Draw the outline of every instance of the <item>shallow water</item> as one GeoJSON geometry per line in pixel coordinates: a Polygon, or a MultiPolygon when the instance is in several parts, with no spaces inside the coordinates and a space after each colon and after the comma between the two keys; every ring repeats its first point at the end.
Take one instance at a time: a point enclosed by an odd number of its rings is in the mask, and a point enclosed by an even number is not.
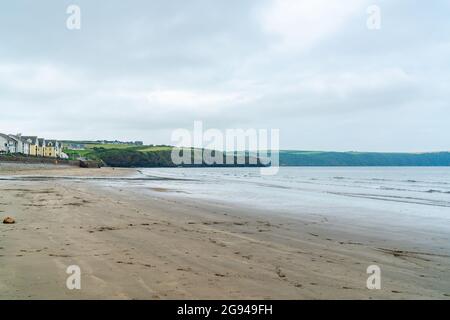
{"type": "Polygon", "coordinates": [[[231,202],[294,215],[309,212],[349,216],[369,218],[375,214],[377,219],[383,218],[402,224],[420,224],[425,227],[431,226],[450,231],[450,168],[442,167],[282,167],[276,176],[262,176],[258,168],[173,168],[141,169],[140,171],[145,177],[175,179],[162,181],[146,181],[145,185],[155,188],[163,188],[179,192],[180,196],[231,202]]]}

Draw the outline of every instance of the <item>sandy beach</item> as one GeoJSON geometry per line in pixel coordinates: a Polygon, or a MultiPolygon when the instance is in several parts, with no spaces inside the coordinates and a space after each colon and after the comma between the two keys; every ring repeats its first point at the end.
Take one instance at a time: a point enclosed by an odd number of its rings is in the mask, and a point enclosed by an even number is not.
{"type": "Polygon", "coordinates": [[[385,299],[430,299],[450,299],[450,243],[439,238],[438,245],[419,241],[425,236],[387,228],[379,235],[369,225],[365,227],[307,212],[296,218],[276,215],[269,212],[218,202],[179,197],[176,191],[136,184],[129,187],[72,177],[133,177],[139,174],[136,169],[87,169],[59,166],[26,166],[1,164],[0,177],[7,178],[0,181],[0,217],[13,216],[17,224],[0,224],[0,299],[385,299]],[[77,264],[82,270],[82,290],[67,290],[66,285],[66,267],[77,264]],[[382,272],[382,289],[369,291],[366,286],[367,275],[366,270],[369,265],[380,265],[382,272]]]}

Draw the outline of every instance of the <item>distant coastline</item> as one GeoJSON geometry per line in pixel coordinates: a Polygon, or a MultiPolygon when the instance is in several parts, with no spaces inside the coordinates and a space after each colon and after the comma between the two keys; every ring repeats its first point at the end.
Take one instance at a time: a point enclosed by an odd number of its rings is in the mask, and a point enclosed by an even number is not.
{"type": "MultiPolygon", "coordinates": [[[[237,156],[244,156],[246,164],[238,164],[236,160],[231,164],[226,164],[225,160],[220,164],[189,164],[175,165],[172,161],[171,156],[174,146],[162,145],[157,146],[151,145],[123,144],[97,144],[81,142],[77,143],[71,142],[71,144],[64,143],[64,152],[69,155],[67,160],[58,159],[58,162],[78,163],[79,159],[95,161],[104,166],[129,168],[144,167],[152,168],[159,167],[258,167],[263,166],[258,155],[254,152],[241,152],[233,154],[216,151],[219,156],[225,157],[230,155],[236,159],[237,156]],[[249,160],[257,158],[257,162],[249,160]]],[[[400,167],[407,166],[411,167],[442,166],[450,166],[450,152],[406,153],[364,152],[304,151],[298,150],[280,150],[279,155],[279,166],[299,166],[303,167],[314,166],[330,166],[339,167],[350,166],[361,167],[365,166],[400,167]]],[[[21,157],[9,155],[0,156],[0,161],[33,162],[52,162],[56,159],[36,159],[32,161],[31,157],[21,157]]]]}
{"type": "Polygon", "coordinates": [[[312,151],[280,151],[280,165],[283,166],[450,166],[450,152],[413,153],[388,153],[366,152],[334,152],[312,151]]]}

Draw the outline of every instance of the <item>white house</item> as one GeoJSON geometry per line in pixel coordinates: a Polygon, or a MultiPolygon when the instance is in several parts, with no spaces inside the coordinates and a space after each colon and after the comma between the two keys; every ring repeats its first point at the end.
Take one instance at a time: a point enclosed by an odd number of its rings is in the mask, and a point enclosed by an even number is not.
{"type": "Polygon", "coordinates": [[[23,146],[23,154],[28,155],[26,156],[30,155],[31,143],[30,139],[27,139],[23,137],[21,137],[22,142],[23,146]]]}
{"type": "Polygon", "coordinates": [[[69,159],[69,157],[66,153],[62,152],[60,152],[60,158],[63,159],[69,159]]]}
{"type": "Polygon", "coordinates": [[[0,152],[3,153],[16,153],[17,151],[17,141],[9,136],[8,135],[2,134],[0,132],[0,152]]]}
{"type": "Polygon", "coordinates": [[[9,137],[0,133],[0,153],[8,153],[9,151],[9,146],[8,148],[9,142],[9,137]]]}
{"type": "Polygon", "coordinates": [[[30,154],[29,153],[29,143],[25,140],[27,139],[22,138],[21,134],[16,134],[18,135],[9,135],[9,137],[15,141],[16,148],[15,153],[20,153],[26,155],[30,154]]]}

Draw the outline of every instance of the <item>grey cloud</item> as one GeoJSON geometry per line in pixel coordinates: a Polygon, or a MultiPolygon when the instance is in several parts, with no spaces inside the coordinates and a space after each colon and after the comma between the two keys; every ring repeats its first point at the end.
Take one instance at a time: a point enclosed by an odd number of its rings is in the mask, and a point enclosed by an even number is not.
{"type": "Polygon", "coordinates": [[[0,131],[18,131],[64,138],[95,139],[105,138],[142,139],[149,143],[170,143],[170,131],[180,127],[191,128],[194,120],[203,120],[206,126],[219,128],[250,127],[281,128],[283,148],[423,151],[447,148],[441,137],[450,133],[443,120],[450,118],[448,86],[450,82],[448,60],[450,50],[449,21],[443,12],[448,12],[449,4],[439,2],[428,4],[418,1],[379,1],[382,11],[382,29],[374,33],[365,28],[366,12],[359,8],[330,30],[308,46],[280,48],[280,37],[266,31],[259,12],[276,0],[228,1],[223,0],[163,1],[87,1],[18,1],[3,4],[0,13],[0,109],[0,131]],[[77,3],[82,9],[82,28],[78,32],[65,29],[66,6],[77,3]],[[419,12],[426,18],[418,20],[419,12]]]}

